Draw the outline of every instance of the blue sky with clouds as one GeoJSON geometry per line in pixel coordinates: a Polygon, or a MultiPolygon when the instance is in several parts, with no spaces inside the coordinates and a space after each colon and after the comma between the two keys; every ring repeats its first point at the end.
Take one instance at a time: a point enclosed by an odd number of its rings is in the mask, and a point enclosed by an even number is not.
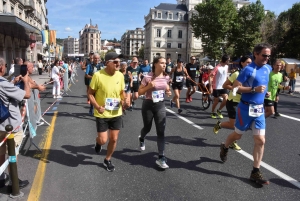
{"type": "MultiPolygon", "coordinates": [[[[65,38],[69,36],[77,38],[79,37],[79,32],[85,25],[90,23],[90,19],[92,19],[92,25],[98,24],[102,39],[114,39],[112,38],[120,39],[122,35],[125,31],[139,27],[143,28],[145,22],[143,17],[148,14],[150,9],[162,3],[176,3],[176,0],[51,0],[46,3],[48,10],[48,17],[49,25],[51,30],[57,30],[57,38],[65,38]]],[[[293,4],[297,2],[297,0],[260,0],[264,5],[266,10],[274,11],[277,14],[292,7],[293,4]]],[[[253,2],[256,0],[251,0],[249,1],[253,2]]]]}

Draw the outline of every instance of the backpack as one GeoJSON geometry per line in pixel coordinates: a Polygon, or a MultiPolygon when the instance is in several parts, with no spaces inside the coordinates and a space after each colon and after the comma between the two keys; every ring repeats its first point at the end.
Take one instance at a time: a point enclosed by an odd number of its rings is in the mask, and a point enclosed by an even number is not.
{"type": "MultiPolygon", "coordinates": [[[[9,116],[10,118],[10,115],[8,107],[5,106],[2,100],[0,100],[0,123],[3,123],[9,116]]],[[[5,80],[0,80],[1,82],[5,80]]]]}

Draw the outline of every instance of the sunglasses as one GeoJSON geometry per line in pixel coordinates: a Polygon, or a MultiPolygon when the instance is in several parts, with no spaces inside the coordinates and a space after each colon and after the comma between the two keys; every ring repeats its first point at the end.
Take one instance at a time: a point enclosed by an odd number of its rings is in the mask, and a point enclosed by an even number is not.
{"type": "Polygon", "coordinates": [[[266,58],[270,58],[271,55],[262,54],[262,57],[266,58]]]}
{"type": "Polygon", "coordinates": [[[109,62],[114,62],[112,63],[116,64],[120,63],[120,60],[109,60],[109,62]]]}
{"type": "Polygon", "coordinates": [[[191,60],[197,60],[193,58],[192,58],[191,60]]]}

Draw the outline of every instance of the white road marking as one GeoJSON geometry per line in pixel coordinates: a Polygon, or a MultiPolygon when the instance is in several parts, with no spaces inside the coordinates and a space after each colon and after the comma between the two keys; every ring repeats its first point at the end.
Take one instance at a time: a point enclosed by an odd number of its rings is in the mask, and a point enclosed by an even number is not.
{"type": "Polygon", "coordinates": [[[300,119],[286,115],[280,113],[281,116],[287,118],[297,121],[300,121],[300,119]]]}
{"type": "Polygon", "coordinates": [[[194,126],[194,127],[199,129],[200,130],[204,129],[203,128],[191,121],[184,117],[183,117],[175,112],[171,110],[166,108],[166,110],[179,118],[191,125],[194,126]]]}

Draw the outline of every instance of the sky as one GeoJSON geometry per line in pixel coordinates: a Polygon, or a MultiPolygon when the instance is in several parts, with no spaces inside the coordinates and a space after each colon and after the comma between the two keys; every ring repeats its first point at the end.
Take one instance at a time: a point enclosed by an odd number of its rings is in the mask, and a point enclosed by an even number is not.
{"type": "MultiPolygon", "coordinates": [[[[79,31],[84,28],[85,25],[90,23],[90,18],[93,25],[97,24],[99,29],[101,32],[101,39],[116,39],[120,40],[122,35],[128,30],[132,30],[136,28],[143,28],[145,23],[144,16],[149,14],[150,8],[153,8],[161,3],[171,3],[176,4],[177,0],[49,0],[46,4],[48,11],[48,21],[50,30],[57,30],[57,38],[66,38],[69,36],[79,38],[79,31]]],[[[278,15],[283,11],[288,10],[298,0],[260,0],[266,9],[274,12],[278,15]]],[[[255,2],[255,0],[250,0],[250,2],[255,2]]]]}

